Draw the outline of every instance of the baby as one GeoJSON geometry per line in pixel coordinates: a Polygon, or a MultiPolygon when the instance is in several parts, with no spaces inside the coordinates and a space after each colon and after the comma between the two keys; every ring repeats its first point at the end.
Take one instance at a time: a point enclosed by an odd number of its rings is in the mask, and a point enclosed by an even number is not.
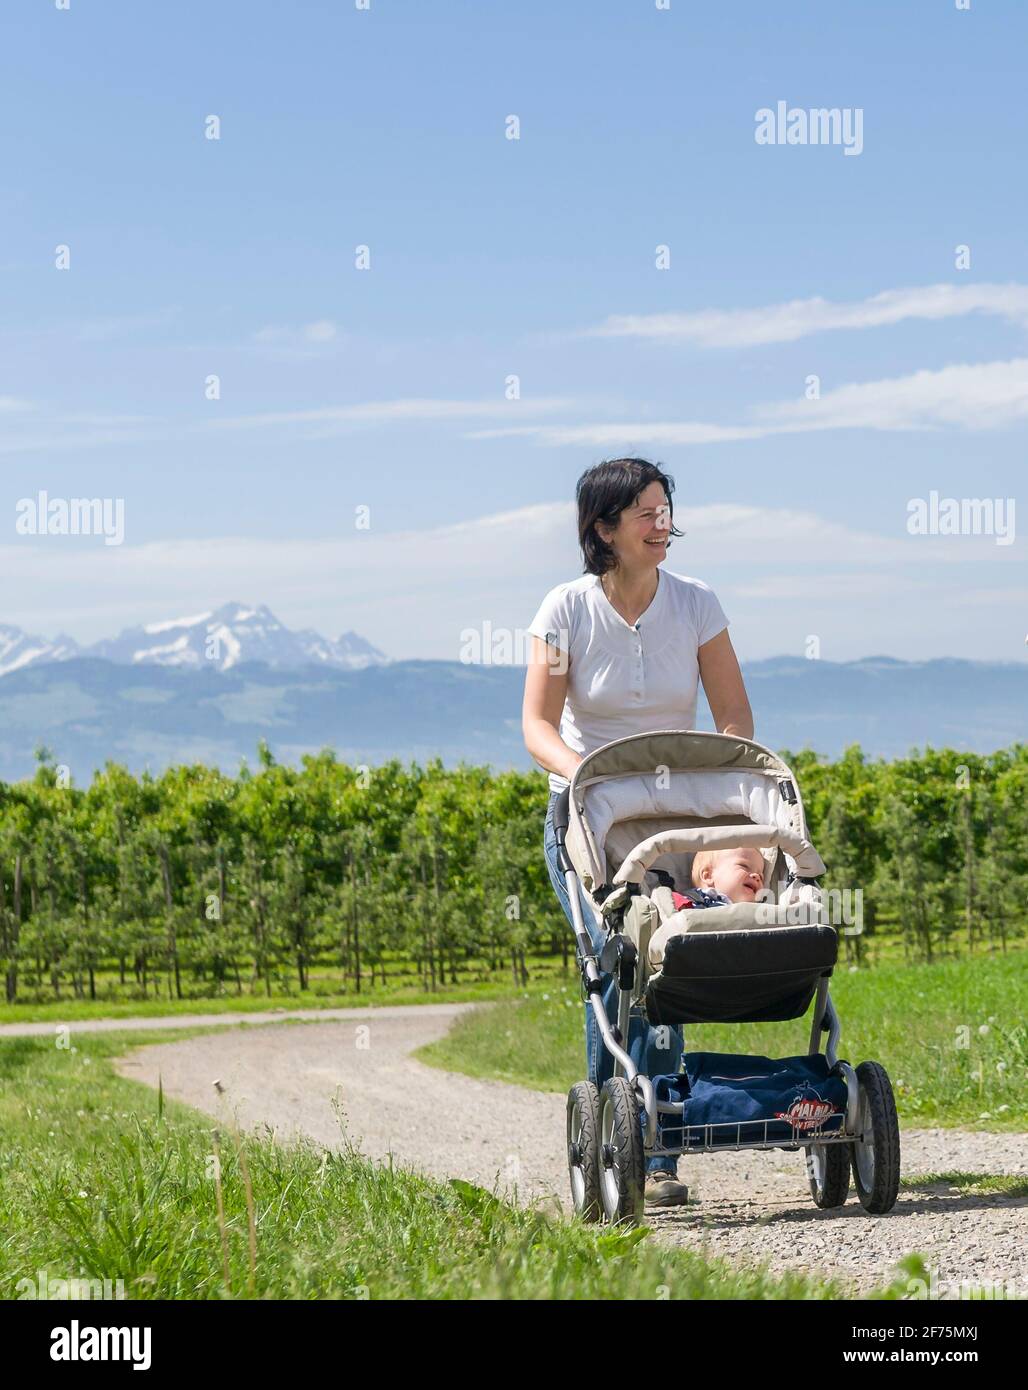
{"type": "MultiPolygon", "coordinates": [[[[758,849],[726,849],[696,852],[692,868],[693,886],[684,895],[671,890],[675,910],[705,908],[757,901],[764,884],[764,857],[758,849]]],[[[684,918],[672,917],[654,931],[647,944],[647,960],[651,971],[661,969],[665,948],[672,937],[694,931],[708,931],[710,919],[698,918],[689,913],[684,918]]]]}
{"type": "Polygon", "coordinates": [[[692,868],[693,888],[687,895],[672,892],[675,908],[709,907],[756,901],[758,894],[764,886],[764,858],[759,849],[731,849],[698,851],[694,857],[692,868]]]}

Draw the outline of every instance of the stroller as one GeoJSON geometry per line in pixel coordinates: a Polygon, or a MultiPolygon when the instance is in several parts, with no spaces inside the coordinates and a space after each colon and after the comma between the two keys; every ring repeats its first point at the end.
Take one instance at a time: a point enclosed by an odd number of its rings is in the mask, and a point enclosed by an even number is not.
{"type": "Polygon", "coordinates": [[[616,1067],[599,1092],[591,1080],[579,1082],[569,1091],[567,1113],[568,1158],[574,1208],[586,1220],[637,1223],[642,1217],[646,1160],[652,1157],[746,1149],[804,1150],[812,1199],[819,1208],[839,1208],[848,1197],[851,1166],[859,1201],[869,1214],[887,1213],[895,1205],[899,1180],[899,1129],[892,1088],[884,1067],[870,1060],[853,1067],[837,1055],[841,1027],[828,990],[839,942],[817,880],[826,867],[808,839],[800,791],[791,770],[773,751],[749,739],[698,731],[657,731],[614,740],[584,757],[554,808],[554,830],[572,908],[584,996],[616,1067]],[[807,1054],[777,1059],[686,1052],[681,1073],[658,1077],[642,1075],[625,1048],[633,1012],[653,1026],[800,1019],[814,1000],[807,1054]],[[689,887],[693,855],[702,849],[759,848],[764,856],[764,890],[757,901],[696,909],[675,905],[672,886],[689,887]],[[582,918],[579,881],[606,939],[598,957],[582,918]],[[617,1024],[612,1026],[602,1002],[603,976],[613,976],[617,985],[617,1024]]]}

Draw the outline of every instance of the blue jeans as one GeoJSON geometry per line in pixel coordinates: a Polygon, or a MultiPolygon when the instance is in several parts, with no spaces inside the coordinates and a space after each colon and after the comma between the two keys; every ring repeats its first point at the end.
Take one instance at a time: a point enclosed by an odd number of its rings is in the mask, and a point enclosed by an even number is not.
{"type": "MultiPolygon", "coordinates": [[[[639,1070],[649,1076],[679,1072],[683,1050],[683,1038],[679,1027],[653,1028],[636,1010],[630,1016],[628,1044],[625,1049],[639,1070]]],[[[604,1046],[591,1006],[585,1002],[586,1059],[588,1076],[598,1088],[614,1074],[614,1058],[604,1046]]],[[[573,924],[570,900],[564,875],[559,866],[552,816],[558,793],[551,791],[544,826],[544,851],[551,881],[569,923],[573,924]]],[[[606,940],[604,927],[597,925],[583,888],[578,884],[584,924],[597,954],[606,940]]],[[[612,975],[604,975],[601,1000],[612,1025],[617,1021],[618,991],[612,975]]],[[[647,1159],[647,1171],[676,1171],[676,1160],[673,1156],[647,1159]]]]}

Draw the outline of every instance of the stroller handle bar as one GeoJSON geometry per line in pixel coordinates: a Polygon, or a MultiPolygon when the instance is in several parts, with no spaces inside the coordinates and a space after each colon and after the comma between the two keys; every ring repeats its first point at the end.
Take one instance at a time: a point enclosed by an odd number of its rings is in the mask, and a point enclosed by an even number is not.
{"type": "Polygon", "coordinates": [[[742,826],[707,826],[664,830],[640,842],[614,875],[613,883],[640,882],[645,871],[663,854],[735,848],[780,848],[794,859],[796,876],[815,879],[826,872],[825,865],[813,845],[805,838],[776,826],[753,824],[742,826]]]}

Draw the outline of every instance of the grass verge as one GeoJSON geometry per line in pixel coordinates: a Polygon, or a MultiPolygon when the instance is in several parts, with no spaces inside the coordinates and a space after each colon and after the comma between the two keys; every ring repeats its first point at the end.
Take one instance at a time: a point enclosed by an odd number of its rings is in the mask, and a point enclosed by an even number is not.
{"type": "MultiPolygon", "coordinates": [[[[763,1266],[741,1268],[689,1251],[664,1249],[645,1240],[646,1228],[628,1231],[582,1225],[539,1209],[519,1209],[466,1182],[441,1183],[372,1163],[351,1149],[332,1154],[310,1143],[282,1146],[266,1135],[240,1137],[209,1119],[113,1072],[110,1060],[153,1036],[122,1033],[76,1037],[76,1050],[57,1048],[49,1038],[0,1040],[0,1298],[12,1299],[62,1280],[120,1280],[126,1297],[168,1299],[268,1298],[281,1299],[829,1299],[845,1296],[845,1286],[796,1274],[773,1278],[763,1266]]],[[[908,1276],[904,1274],[879,1296],[898,1298],[908,1276]]],[[[188,1036],[198,1030],[175,1030],[165,1040],[188,1036]]]]}

